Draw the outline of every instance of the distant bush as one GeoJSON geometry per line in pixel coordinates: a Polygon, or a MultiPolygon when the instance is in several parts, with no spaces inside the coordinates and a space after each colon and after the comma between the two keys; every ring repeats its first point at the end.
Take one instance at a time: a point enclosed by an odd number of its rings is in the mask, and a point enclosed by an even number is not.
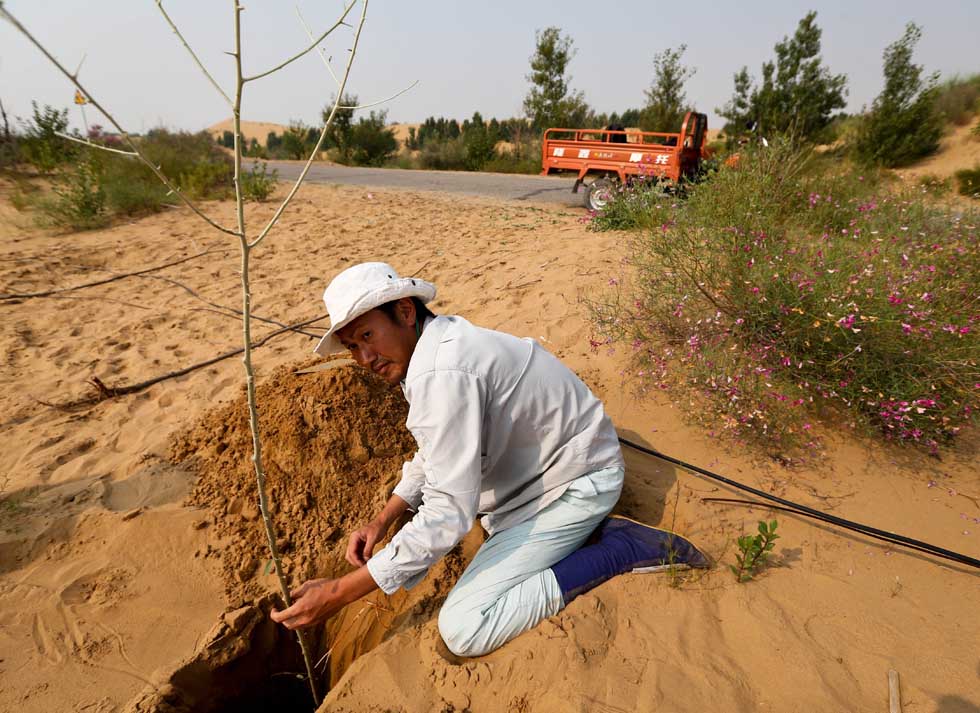
{"type": "Polygon", "coordinates": [[[267,171],[267,163],[255,163],[248,172],[242,173],[242,193],[245,200],[261,202],[267,199],[274,191],[278,181],[278,171],[274,168],[270,175],[267,171]],[[261,164],[261,170],[258,169],[261,164]]]}
{"type": "Polygon", "coordinates": [[[461,137],[442,141],[430,140],[426,141],[418,157],[420,167],[424,169],[437,170],[465,170],[467,165],[466,149],[461,137]]]}
{"type": "Polygon", "coordinates": [[[912,56],[915,46],[921,37],[921,28],[909,22],[902,38],[887,47],[884,53],[885,88],[875,100],[870,111],[862,122],[854,146],[855,158],[866,164],[894,167],[906,165],[935,152],[943,132],[943,118],[937,107],[936,74],[923,80],[921,67],[912,63],[912,56]]]}
{"type": "Polygon", "coordinates": [[[39,108],[37,102],[32,101],[32,117],[25,122],[24,131],[19,143],[21,157],[42,173],[50,173],[60,166],[73,160],[78,155],[78,147],[71,142],[58,136],[57,133],[68,133],[68,110],[55,108],[46,104],[43,109],[39,108]]]}
{"type": "Polygon", "coordinates": [[[980,73],[965,78],[953,77],[940,84],[937,91],[936,107],[944,116],[946,120],[957,125],[965,125],[980,112],[980,73]]]}
{"type": "Polygon", "coordinates": [[[517,152],[496,152],[493,158],[485,163],[482,170],[488,172],[522,174],[538,174],[541,170],[541,160],[540,145],[536,145],[536,150],[517,152]]]}
{"type": "Polygon", "coordinates": [[[755,439],[777,454],[816,444],[811,424],[815,418],[867,426],[891,439],[936,449],[975,420],[980,403],[980,345],[974,287],[980,283],[980,213],[952,213],[925,203],[913,194],[884,190],[874,176],[851,173],[811,173],[807,157],[780,142],[769,148],[744,151],[738,170],[722,169],[712,180],[692,187],[684,201],[658,205],[654,228],[637,232],[629,245],[630,283],[626,287],[613,275],[614,292],[588,303],[598,335],[592,345],[622,344],[635,359],[631,372],[641,389],[680,389],[704,398],[700,419],[744,439],[755,439]]]}
{"type": "Polygon", "coordinates": [[[53,184],[53,196],[40,199],[38,204],[39,214],[39,223],[45,226],[75,231],[100,227],[106,223],[106,195],[102,182],[103,166],[90,157],[86,157],[79,162],[74,171],[63,174],[53,184]]]}
{"type": "MultiPolygon", "coordinates": [[[[42,225],[67,229],[85,229],[104,224],[117,216],[129,216],[151,213],[179,202],[156,177],[149,167],[136,159],[82,147],[73,165],[63,165],[54,175],[54,196],[42,197],[38,191],[30,195],[22,191],[23,204],[36,208],[42,225]]],[[[134,138],[148,158],[190,197],[197,199],[227,198],[232,189],[233,164],[231,158],[217,146],[207,134],[176,133],[156,128],[143,137],[134,138]]],[[[92,141],[118,147],[119,138],[92,131],[92,141]]]]}
{"type": "Polygon", "coordinates": [[[965,196],[980,199],[980,164],[971,169],[966,169],[956,172],[955,176],[957,180],[959,193],[965,196]]]}
{"type": "Polygon", "coordinates": [[[379,112],[371,111],[367,117],[362,117],[352,125],[350,133],[350,154],[352,162],[356,165],[371,166],[382,166],[395,154],[398,148],[398,144],[393,131],[386,126],[386,119],[387,113],[383,111],[379,112]]]}

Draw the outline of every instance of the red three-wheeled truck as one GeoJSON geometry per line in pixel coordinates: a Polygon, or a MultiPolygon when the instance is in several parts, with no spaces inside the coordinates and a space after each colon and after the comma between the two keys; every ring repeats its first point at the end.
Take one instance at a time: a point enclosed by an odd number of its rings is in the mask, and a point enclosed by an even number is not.
{"type": "Polygon", "coordinates": [[[624,185],[638,175],[677,182],[682,178],[693,179],[698,173],[702,159],[708,157],[704,147],[708,121],[705,113],[687,112],[679,133],[644,132],[640,131],[607,129],[574,129],[552,128],[545,131],[542,144],[542,176],[554,172],[574,172],[578,175],[571,191],[577,193],[584,184],[584,203],[590,210],[602,210],[617,182],[624,185]]]}

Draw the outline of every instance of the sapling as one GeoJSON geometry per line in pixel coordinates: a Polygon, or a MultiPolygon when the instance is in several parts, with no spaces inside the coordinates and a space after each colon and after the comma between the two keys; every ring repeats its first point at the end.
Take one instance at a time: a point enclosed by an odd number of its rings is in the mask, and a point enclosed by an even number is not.
{"type": "Polygon", "coordinates": [[[741,535],[737,541],[739,552],[736,556],[737,565],[728,565],[739,583],[752,579],[755,575],[765,564],[779,537],[776,533],[777,520],[771,522],[759,521],[758,526],[758,535],[741,535]]]}
{"type": "MultiPolygon", "coordinates": [[[[247,77],[243,72],[242,59],[241,14],[244,8],[237,0],[232,0],[234,24],[234,48],[235,86],[233,97],[226,93],[198,57],[164,9],[162,0],[154,0],[164,19],[208,80],[232,110],[234,138],[234,178],[236,213],[236,227],[224,226],[209,216],[153,162],[142,152],[139,144],[79,81],[78,72],[70,73],[4,6],[4,1],[0,0],[0,16],[7,20],[41,52],[109,122],[121,136],[123,148],[113,148],[63,133],[58,134],[64,138],[94,148],[128,156],[147,165],[172,193],[199,217],[220,232],[237,238],[241,253],[243,353],[249,420],[253,445],[252,459],[256,476],[259,504],[273,565],[286,607],[293,603],[278,551],[266,490],[252,360],[250,262],[251,251],[261,243],[276,224],[302,184],[323,144],[330,125],[341,105],[366,15],[368,0],[363,0],[360,20],[355,29],[344,72],[340,76],[334,75],[337,86],[336,98],[330,111],[325,117],[317,142],[299,176],[268,222],[251,238],[247,228],[244,209],[246,182],[242,169],[241,107],[244,88],[249,83],[271,75],[316,49],[325,38],[342,25],[357,2],[346,3],[339,18],[331,27],[311,41],[305,48],[268,70],[247,77]]],[[[315,703],[320,703],[309,646],[303,634],[297,632],[306,667],[308,681],[315,703]]]]}

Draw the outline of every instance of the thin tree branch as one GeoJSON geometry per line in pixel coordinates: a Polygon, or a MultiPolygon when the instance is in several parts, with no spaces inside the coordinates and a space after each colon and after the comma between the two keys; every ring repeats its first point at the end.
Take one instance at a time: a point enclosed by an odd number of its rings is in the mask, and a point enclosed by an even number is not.
{"type": "MultiPolygon", "coordinates": [[[[144,274],[139,276],[149,279],[154,279],[169,283],[185,291],[192,297],[216,309],[208,311],[224,315],[228,317],[239,318],[242,314],[241,310],[210,301],[203,297],[187,285],[174,279],[159,275],[144,274]]],[[[286,324],[278,321],[252,314],[250,318],[266,323],[281,327],[287,328],[309,337],[318,339],[322,336],[297,328],[293,328],[286,324]]]]}
{"type": "Polygon", "coordinates": [[[255,240],[248,244],[249,248],[257,246],[265,237],[278,220],[295,195],[309,171],[316,156],[320,150],[330,126],[338,109],[351,69],[355,57],[360,35],[366,18],[368,0],[364,0],[360,19],[355,32],[353,43],[334,105],[322,128],[318,141],[295,183],[274,214],[255,240]]]}
{"type": "Polygon", "coordinates": [[[276,66],[262,73],[242,78],[243,83],[247,83],[265,77],[283,68],[298,59],[304,56],[317,46],[318,44],[340,26],[347,24],[343,21],[356,4],[356,0],[352,0],[345,8],[337,22],[318,37],[307,47],[298,53],[276,66]]]}
{"type": "Polygon", "coordinates": [[[341,105],[337,108],[347,110],[358,110],[372,107],[389,102],[416,87],[420,83],[420,79],[416,81],[393,94],[383,99],[368,103],[351,106],[341,105]]]}
{"type": "Polygon", "coordinates": [[[201,61],[185,39],[175,24],[171,19],[163,7],[162,0],[156,0],[156,5],[166,21],[199,68],[217,91],[225,100],[229,106],[233,106],[232,100],[217,82],[201,61]]]}
{"type": "MultiPolygon", "coordinates": [[[[322,48],[317,45],[317,51],[334,81],[339,86],[340,84],[340,80],[334,72],[322,48]]],[[[297,5],[294,7],[301,24],[307,33],[312,42],[314,39],[312,29],[306,21],[297,5]]]]}
{"type": "MultiPolygon", "coordinates": [[[[138,392],[163,381],[182,376],[240,354],[245,351],[245,347],[240,347],[207,360],[133,384],[115,387],[107,386],[97,377],[93,377],[92,383],[99,391],[98,395],[63,404],[44,404],[59,409],[89,405],[109,398],[138,392]]],[[[329,315],[323,314],[311,319],[296,323],[274,331],[250,345],[251,349],[259,348],[275,337],[321,320],[329,315]]]]}
{"type": "MultiPolygon", "coordinates": [[[[419,84],[419,80],[416,81],[392,95],[388,97],[374,102],[352,106],[341,105],[337,108],[344,110],[356,110],[373,107],[390,101],[412,89],[419,84]]],[[[317,46],[317,52],[326,67],[333,78],[335,82],[339,87],[340,81],[334,72],[322,48],[317,46]]],[[[298,6],[295,6],[296,13],[301,23],[311,40],[314,40],[311,28],[305,20],[298,6]]]]}
{"type": "Polygon", "coordinates": [[[105,117],[120,134],[132,150],[136,152],[139,159],[150,168],[157,177],[169,190],[177,195],[190,209],[214,228],[228,234],[237,236],[236,232],[219,224],[204,213],[171,182],[154,163],[144,156],[129,134],[115,119],[82,85],[75,75],[69,72],[18,20],[5,9],[4,5],[0,2],[0,16],[7,20],[37,48],[88,100],[105,117]]]}
{"type": "Polygon", "coordinates": [[[195,259],[210,254],[229,251],[226,249],[211,249],[193,255],[160,265],[132,272],[118,274],[112,277],[75,286],[30,293],[12,293],[0,294],[0,301],[45,297],[101,285],[123,279],[127,277],[142,275],[195,259]]]}
{"type": "Polygon", "coordinates": [[[132,157],[139,157],[138,153],[134,151],[128,151],[117,149],[94,143],[89,140],[83,139],[61,132],[53,132],[59,137],[96,149],[132,157]]]}

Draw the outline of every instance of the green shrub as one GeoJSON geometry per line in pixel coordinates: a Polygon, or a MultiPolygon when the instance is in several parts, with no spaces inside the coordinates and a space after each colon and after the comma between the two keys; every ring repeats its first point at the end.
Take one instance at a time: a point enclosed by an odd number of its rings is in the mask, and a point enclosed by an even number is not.
{"type": "Polygon", "coordinates": [[[105,192],[107,206],[111,214],[121,216],[133,216],[149,214],[160,210],[165,203],[176,204],[179,200],[172,195],[168,196],[168,189],[140,163],[120,157],[111,157],[102,176],[102,186],[105,192]]]}
{"type": "Polygon", "coordinates": [[[483,165],[482,170],[487,172],[525,174],[539,174],[541,170],[541,148],[539,142],[529,142],[523,146],[518,146],[512,151],[497,151],[493,157],[483,165]]]}
{"type": "Polygon", "coordinates": [[[420,166],[425,169],[436,170],[466,170],[466,150],[462,138],[444,140],[430,139],[426,141],[418,157],[420,166]]]}
{"type": "Polygon", "coordinates": [[[350,133],[350,153],[352,162],[356,165],[369,166],[383,166],[391,156],[395,154],[398,148],[398,144],[393,131],[386,126],[386,112],[377,112],[371,111],[369,116],[360,118],[357,123],[352,126],[350,133]]]}
{"type": "Polygon", "coordinates": [[[601,211],[592,215],[589,225],[590,230],[600,231],[609,230],[652,229],[670,218],[671,205],[676,198],[668,192],[669,185],[652,179],[639,178],[624,186],[618,183],[612,199],[601,211]]]}
{"type": "Polygon", "coordinates": [[[76,145],[69,141],[58,136],[57,133],[68,133],[68,109],[58,110],[46,104],[41,110],[35,101],[32,101],[32,117],[26,122],[24,134],[20,142],[20,153],[24,159],[42,173],[50,173],[60,166],[73,160],[78,152],[76,145]]]}
{"type": "Polygon", "coordinates": [[[207,198],[226,198],[231,194],[232,188],[233,166],[223,162],[219,163],[202,162],[193,165],[188,172],[180,174],[177,183],[182,192],[190,198],[198,199],[207,198]]]}
{"type": "Polygon", "coordinates": [[[936,74],[923,80],[921,67],[912,63],[912,56],[915,46],[921,37],[921,28],[909,22],[902,38],[887,47],[884,54],[885,86],[859,128],[854,146],[856,159],[866,164],[895,167],[907,165],[936,151],[944,128],[942,115],[937,108],[936,74]]]}
{"type": "Polygon", "coordinates": [[[242,193],[245,200],[261,202],[267,199],[275,190],[278,180],[278,171],[274,168],[270,175],[267,171],[267,163],[254,163],[249,171],[242,174],[242,193]],[[258,169],[261,164],[261,170],[258,169]]]}
{"type": "Polygon", "coordinates": [[[106,223],[106,197],[102,182],[102,168],[99,163],[88,157],[77,165],[75,169],[58,177],[53,186],[53,196],[39,200],[40,222],[43,226],[74,230],[84,230],[102,226],[106,223]]]}
{"type": "Polygon", "coordinates": [[[386,166],[392,168],[403,169],[407,169],[407,170],[419,168],[417,159],[411,151],[401,151],[388,160],[386,166]]]}
{"type": "Polygon", "coordinates": [[[971,169],[966,169],[956,172],[955,176],[958,183],[958,192],[962,195],[978,199],[980,199],[980,164],[971,169]]]}
{"type": "Polygon", "coordinates": [[[956,212],[922,202],[915,192],[884,191],[875,177],[855,173],[811,174],[808,157],[779,142],[770,148],[744,151],[738,170],[722,169],[712,180],[690,187],[686,200],[659,206],[654,228],[635,233],[628,247],[632,281],[603,298],[587,301],[599,336],[592,345],[623,344],[636,358],[631,371],[641,389],[674,388],[698,395],[709,408],[693,413],[741,439],[756,439],[776,454],[818,444],[810,425],[817,418],[865,426],[890,438],[935,449],[975,419],[980,403],[980,345],[974,287],[980,283],[980,214],[956,212]]]}

